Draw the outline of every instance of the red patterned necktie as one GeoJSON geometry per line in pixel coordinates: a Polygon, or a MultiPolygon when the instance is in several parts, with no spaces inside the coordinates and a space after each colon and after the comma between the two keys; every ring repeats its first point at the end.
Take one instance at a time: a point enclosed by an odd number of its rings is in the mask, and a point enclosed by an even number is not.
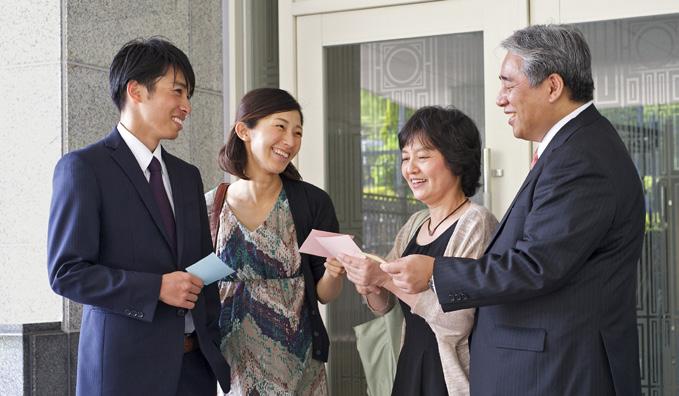
{"type": "Polygon", "coordinates": [[[533,168],[537,162],[539,157],[538,156],[538,149],[536,148],[533,155],[532,160],[530,164],[530,169],[534,169],[533,168]]]}

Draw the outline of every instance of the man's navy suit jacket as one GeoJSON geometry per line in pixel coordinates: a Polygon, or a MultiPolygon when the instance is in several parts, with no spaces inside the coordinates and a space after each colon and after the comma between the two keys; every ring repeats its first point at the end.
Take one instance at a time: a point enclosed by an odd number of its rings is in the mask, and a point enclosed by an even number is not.
{"type": "Polygon", "coordinates": [[[644,235],[644,199],[639,176],[621,139],[611,124],[592,105],[568,123],[557,133],[525,180],[499,227],[484,256],[478,260],[439,258],[435,260],[434,283],[443,311],[479,306],[471,338],[470,386],[472,395],[640,395],[640,381],[636,315],[636,272],[644,235]]]}
{"type": "MultiPolygon", "coordinates": [[[[50,285],[56,293],[84,305],[79,344],[77,387],[77,395],[175,395],[183,359],[184,310],[159,302],[161,275],[185,268],[211,252],[212,248],[202,182],[198,169],[163,150],[162,154],[171,184],[175,214],[177,249],[176,257],[171,247],[149,184],[131,151],[115,128],[105,139],[85,148],[65,155],[57,164],[54,175],[48,235],[48,267],[50,285]]],[[[219,332],[218,328],[219,300],[216,284],[204,287],[192,313],[201,350],[223,388],[228,390],[230,377],[229,368],[219,350],[219,332]]]]}

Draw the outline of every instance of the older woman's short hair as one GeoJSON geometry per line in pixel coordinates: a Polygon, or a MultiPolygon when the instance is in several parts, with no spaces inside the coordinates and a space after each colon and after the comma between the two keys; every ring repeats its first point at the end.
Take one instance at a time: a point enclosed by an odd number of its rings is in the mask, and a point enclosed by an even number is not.
{"type": "Polygon", "coordinates": [[[425,146],[440,151],[446,161],[448,167],[454,175],[461,179],[461,187],[465,195],[469,197],[473,196],[480,185],[479,181],[481,174],[481,141],[479,132],[474,122],[463,112],[453,107],[427,106],[419,109],[409,119],[398,134],[400,150],[417,139],[425,146]]]}

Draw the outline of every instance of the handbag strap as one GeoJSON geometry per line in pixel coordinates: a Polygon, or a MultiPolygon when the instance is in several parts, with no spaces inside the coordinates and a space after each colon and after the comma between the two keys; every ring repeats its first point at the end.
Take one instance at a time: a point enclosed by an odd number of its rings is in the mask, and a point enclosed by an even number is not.
{"type": "Polygon", "coordinates": [[[213,204],[210,221],[210,230],[212,239],[213,247],[213,251],[216,251],[216,247],[217,235],[219,230],[220,222],[220,217],[221,213],[225,200],[227,191],[229,184],[225,182],[223,182],[218,185],[213,204]]]}

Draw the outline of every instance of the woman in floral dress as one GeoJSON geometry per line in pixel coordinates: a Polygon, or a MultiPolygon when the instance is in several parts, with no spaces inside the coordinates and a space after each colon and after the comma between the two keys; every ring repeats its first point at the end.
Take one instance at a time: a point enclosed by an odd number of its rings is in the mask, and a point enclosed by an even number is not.
{"type": "MultiPolygon", "coordinates": [[[[327,360],[329,340],[318,310],[318,302],[327,303],[335,299],[341,292],[344,270],[336,260],[300,254],[298,248],[312,229],[337,232],[338,224],[331,200],[323,190],[303,181],[291,161],[300,149],[303,120],[300,106],[292,96],[280,89],[264,88],[248,92],[241,101],[236,122],[230,132],[227,144],[222,149],[219,157],[221,168],[241,179],[228,186],[219,217],[219,226],[216,238],[216,253],[236,273],[221,281],[222,310],[220,315],[221,349],[231,367],[231,395],[327,395],[327,384],[324,364],[327,360]]],[[[214,211],[215,190],[206,194],[208,212],[214,211]]]]}

